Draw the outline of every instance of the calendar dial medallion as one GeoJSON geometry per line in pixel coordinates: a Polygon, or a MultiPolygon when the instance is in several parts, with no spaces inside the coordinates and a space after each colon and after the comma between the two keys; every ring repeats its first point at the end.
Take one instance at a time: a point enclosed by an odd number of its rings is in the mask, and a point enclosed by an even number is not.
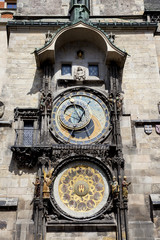
{"type": "Polygon", "coordinates": [[[53,189],[53,194],[59,208],[63,211],[68,215],[72,217],[81,219],[82,218],[92,217],[96,213],[103,209],[107,202],[109,195],[109,184],[107,180],[106,176],[104,172],[97,164],[91,163],[87,161],[76,161],[69,164],[62,169],[57,176],[54,182],[53,189]]]}

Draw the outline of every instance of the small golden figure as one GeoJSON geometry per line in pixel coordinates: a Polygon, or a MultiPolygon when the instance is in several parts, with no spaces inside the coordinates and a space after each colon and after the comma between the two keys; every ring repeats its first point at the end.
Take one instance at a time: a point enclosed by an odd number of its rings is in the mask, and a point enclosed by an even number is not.
{"type": "Polygon", "coordinates": [[[117,177],[113,176],[112,189],[112,194],[114,199],[117,199],[119,194],[119,186],[117,180],[116,182],[116,178],[117,177]]]}
{"type": "Polygon", "coordinates": [[[127,182],[127,178],[125,175],[122,183],[122,192],[123,198],[128,199],[128,187],[131,183],[132,182],[127,182]]]}
{"type": "Polygon", "coordinates": [[[35,184],[33,181],[33,185],[35,186],[34,196],[35,198],[39,198],[40,196],[40,181],[38,175],[36,178],[35,184]]]}
{"type": "Polygon", "coordinates": [[[50,198],[50,191],[49,187],[51,184],[53,180],[52,178],[52,174],[54,170],[54,168],[50,169],[52,170],[48,170],[50,171],[46,173],[44,169],[43,170],[44,177],[43,190],[43,198],[50,198]]]}

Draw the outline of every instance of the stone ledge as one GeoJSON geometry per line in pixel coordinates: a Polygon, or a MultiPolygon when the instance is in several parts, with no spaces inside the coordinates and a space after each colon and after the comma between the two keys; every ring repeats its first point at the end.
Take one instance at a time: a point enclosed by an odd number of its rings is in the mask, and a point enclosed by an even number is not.
{"type": "Polygon", "coordinates": [[[153,207],[157,207],[155,206],[160,207],[160,194],[150,194],[150,199],[153,206],[153,207]]]}
{"type": "Polygon", "coordinates": [[[18,205],[18,198],[0,198],[0,211],[9,210],[9,211],[12,210],[16,210],[18,205]]]}

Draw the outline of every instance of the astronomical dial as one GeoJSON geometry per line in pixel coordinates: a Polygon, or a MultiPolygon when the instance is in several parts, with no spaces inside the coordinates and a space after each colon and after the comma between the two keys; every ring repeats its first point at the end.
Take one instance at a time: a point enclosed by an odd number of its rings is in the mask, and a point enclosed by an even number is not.
{"type": "Polygon", "coordinates": [[[75,92],[68,93],[56,102],[53,108],[53,114],[52,112],[53,122],[52,127],[57,137],[66,142],[72,144],[90,144],[96,142],[109,131],[109,112],[107,107],[105,103],[97,96],[91,93],[83,91],[73,91],[75,92]]]}

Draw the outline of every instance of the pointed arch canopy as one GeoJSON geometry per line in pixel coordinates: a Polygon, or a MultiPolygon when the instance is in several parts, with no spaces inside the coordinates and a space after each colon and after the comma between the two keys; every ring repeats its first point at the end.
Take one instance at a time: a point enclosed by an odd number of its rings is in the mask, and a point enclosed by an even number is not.
{"type": "Polygon", "coordinates": [[[77,23],[69,26],[66,26],[59,30],[49,42],[41,48],[35,50],[35,54],[37,65],[38,67],[42,67],[45,62],[48,61],[53,64],[54,64],[55,60],[55,54],[56,50],[65,44],[70,42],[77,41],[86,41],[94,43],[99,48],[105,53],[105,60],[106,64],[110,64],[112,62],[116,62],[118,66],[123,67],[126,59],[127,53],[121,50],[112,43],[104,32],[100,29],[93,26],[80,21],[80,22],[77,23]]]}

